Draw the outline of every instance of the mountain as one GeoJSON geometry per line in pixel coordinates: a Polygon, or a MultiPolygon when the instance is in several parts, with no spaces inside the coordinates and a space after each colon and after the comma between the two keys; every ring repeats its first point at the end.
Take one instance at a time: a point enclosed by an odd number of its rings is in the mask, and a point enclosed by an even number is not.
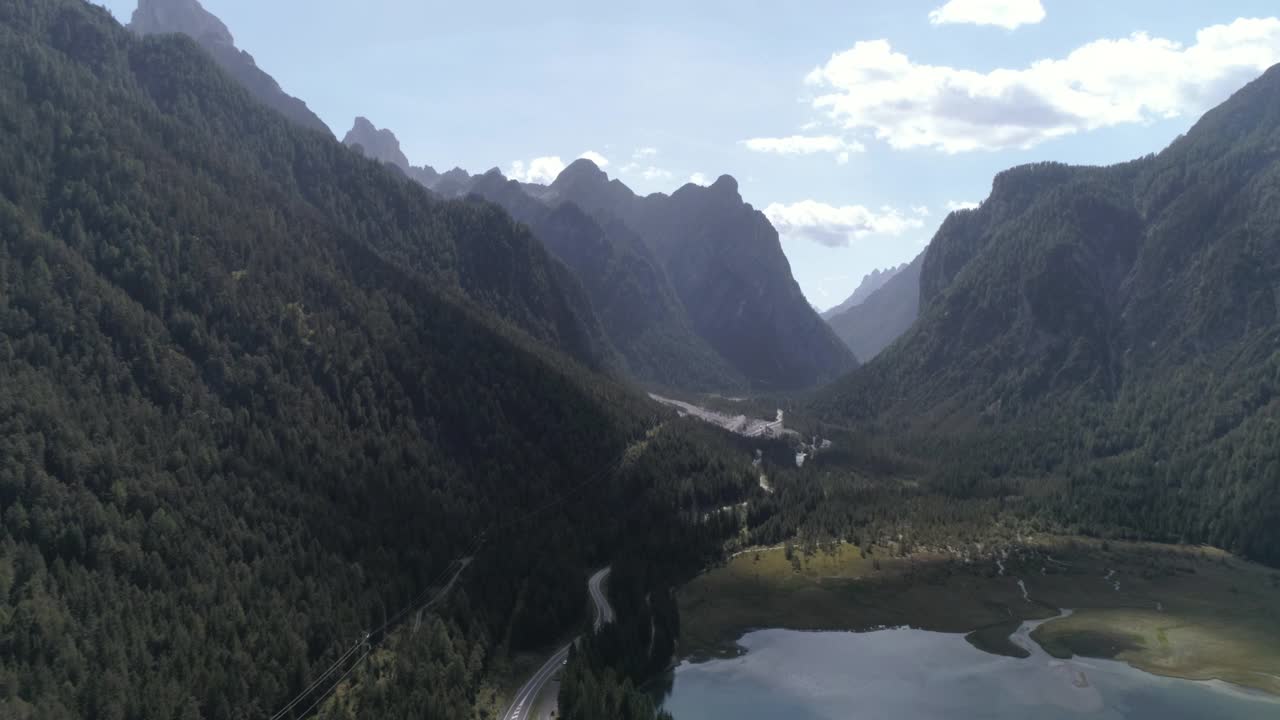
{"type": "Polygon", "coordinates": [[[233,36],[223,22],[204,9],[198,0],[140,0],[128,27],[141,35],[180,33],[189,36],[205,49],[224,70],[243,85],[255,98],[301,126],[331,135],[331,130],[307,107],[306,103],[285,93],[271,76],[258,68],[252,56],[236,47],[233,36]]]}
{"type": "Polygon", "coordinates": [[[918,318],[920,291],[920,273],[924,258],[924,253],[912,262],[894,271],[892,275],[882,274],[883,285],[869,293],[863,300],[839,312],[832,311],[825,319],[836,334],[861,362],[868,362],[905,333],[918,318]]]}
{"type": "Polygon", "coordinates": [[[572,201],[606,224],[618,220],[637,234],[664,269],[688,313],[694,331],[757,388],[788,389],[806,387],[834,377],[856,365],[856,360],[807,302],[792,275],[777,234],[764,215],[742,200],[735,180],[725,175],[708,188],[689,183],[671,195],[656,194],[641,198],[618,180],[612,180],[592,162],[582,158],[566,168],[550,187],[550,198],[572,201]]]}
{"type": "Polygon", "coordinates": [[[883,270],[877,269],[865,276],[852,294],[845,300],[836,306],[824,312],[820,313],[823,318],[827,320],[865,302],[870,295],[878,290],[893,278],[907,268],[909,264],[905,263],[900,266],[883,270]]]}
{"type": "Polygon", "coordinates": [[[401,149],[398,139],[392,131],[375,127],[367,118],[357,117],[352,128],[343,139],[343,144],[349,147],[359,146],[365,156],[396,167],[407,174],[412,167],[401,149]]]}
{"type": "Polygon", "coordinates": [[[357,117],[352,128],[343,139],[343,144],[349,147],[356,148],[367,157],[395,167],[408,177],[431,189],[436,189],[446,178],[429,166],[417,167],[413,166],[402,151],[398,139],[391,130],[376,128],[367,118],[357,117]]]}
{"type": "Polygon", "coordinates": [[[774,231],[762,214],[743,203],[731,178],[722,178],[715,194],[690,184],[674,195],[643,198],[584,158],[568,166],[550,187],[507,180],[497,169],[474,177],[459,169],[435,177],[434,170],[410,167],[392,133],[359,120],[344,142],[362,147],[366,154],[396,167],[440,195],[451,197],[476,195],[496,203],[525,224],[582,282],[610,340],[623,356],[632,377],[643,382],[684,390],[727,391],[746,387],[790,389],[811,386],[857,364],[802,296],[774,231]],[[678,225],[667,222],[673,211],[685,219],[678,225]]]}
{"type": "Polygon", "coordinates": [[[747,381],[693,331],[686,312],[660,265],[640,238],[615,218],[607,227],[571,203],[553,198],[546,187],[509,180],[496,169],[475,177],[458,168],[441,175],[429,167],[413,167],[402,152],[396,136],[389,130],[379,130],[365,118],[358,118],[343,142],[350,147],[358,147],[365,155],[399,169],[402,173],[445,197],[473,196],[492,202],[529,227],[546,248],[564,263],[585,288],[607,338],[621,355],[628,375],[646,384],[697,391],[726,391],[742,389],[747,381]]]}
{"type": "Polygon", "coordinates": [[[645,383],[688,390],[709,391],[741,388],[746,381],[692,329],[685,309],[658,262],[640,238],[618,220],[603,225],[571,202],[545,203],[532,197],[529,187],[503,177],[496,169],[474,179],[468,191],[499,205],[532,229],[535,236],[581,280],[613,346],[621,353],[631,376],[645,383]]]}
{"type": "MultiPolygon", "coordinates": [[[[77,0],[0,0],[0,119],[0,235],[0,573],[0,677],[25,678],[0,696],[0,716],[11,718],[267,717],[362,640],[379,640],[388,621],[472,558],[447,605],[423,614],[419,645],[449,672],[407,670],[420,711],[435,717],[469,717],[493,647],[538,648],[568,629],[583,608],[587,570],[640,533],[623,519],[648,497],[639,482],[623,496],[606,473],[632,441],[645,438],[658,417],[647,402],[554,348],[587,351],[592,338],[581,288],[524,228],[489,203],[446,201],[261,105],[187,36],[135,36],[102,9],[77,0]]],[[[679,490],[706,507],[738,501],[721,492],[702,495],[682,469],[679,490]]],[[[661,535],[663,514],[646,510],[640,519],[661,535]]]]}
{"type": "Polygon", "coordinates": [[[1112,167],[1024,166],[999,174],[983,207],[949,216],[928,249],[920,269],[920,318],[898,343],[825,393],[818,406],[829,418],[944,436],[952,456],[940,458],[948,482],[971,488],[991,477],[1040,478],[1057,490],[1056,513],[1092,531],[1211,543],[1273,563],[1280,559],[1280,335],[1280,71],[1277,66],[1202,118],[1193,129],[1159,154],[1112,167]]]}

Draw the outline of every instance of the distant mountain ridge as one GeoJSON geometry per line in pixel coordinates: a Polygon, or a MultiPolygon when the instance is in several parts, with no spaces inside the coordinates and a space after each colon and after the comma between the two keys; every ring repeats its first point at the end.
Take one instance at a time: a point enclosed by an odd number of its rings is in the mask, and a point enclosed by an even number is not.
{"type": "Polygon", "coordinates": [[[860,284],[848,298],[833,308],[821,313],[824,320],[829,320],[833,317],[861,304],[869,297],[897,275],[908,267],[909,263],[903,263],[902,265],[881,270],[877,269],[864,276],[860,284]]]}
{"type": "MultiPolygon", "coordinates": [[[[461,187],[470,182],[470,176],[463,171],[457,169],[443,175],[430,166],[413,166],[403,152],[398,139],[392,131],[375,127],[371,121],[364,117],[357,117],[352,128],[343,139],[343,144],[362,152],[365,156],[396,168],[408,177],[433,190],[439,188],[442,183],[455,182],[461,187]]],[[[455,193],[447,192],[442,194],[451,195],[455,193]]]]}
{"type": "Polygon", "coordinates": [[[231,33],[223,22],[205,9],[198,0],[140,0],[128,27],[140,35],[179,33],[189,36],[208,52],[221,67],[250,91],[259,101],[284,115],[297,124],[332,136],[332,132],[325,123],[308,108],[305,102],[284,92],[274,78],[259,68],[250,54],[237,48],[231,33]]]}
{"type": "Polygon", "coordinates": [[[580,159],[571,164],[549,187],[553,197],[573,201],[601,220],[618,219],[639,235],[665,269],[690,316],[694,329],[757,388],[788,389],[807,387],[835,377],[857,365],[853,355],[810,306],[793,277],[776,231],[762,213],[743,201],[735,179],[723,175],[709,187],[688,183],[671,195],[657,193],[641,198],[618,180],[611,179],[590,160],[580,159]]]}
{"type": "Polygon", "coordinates": [[[920,288],[919,278],[924,259],[923,253],[913,261],[903,266],[863,299],[842,311],[829,316],[825,319],[835,332],[861,362],[869,362],[905,333],[917,319],[919,312],[920,288]]]}
{"type": "Polygon", "coordinates": [[[603,223],[596,220],[570,201],[544,202],[531,195],[529,186],[507,179],[496,169],[472,179],[467,192],[500,205],[519,221],[527,224],[550,251],[563,261],[582,282],[611,341],[623,357],[633,378],[666,387],[705,391],[745,387],[746,381],[692,329],[684,307],[656,259],[635,233],[618,221],[603,223]]]}
{"type": "Polygon", "coordinates": [[[725,175],[707,189],[690,183],[669,196],[659,193],[642,198],[585,158],[572,163],[548,186],[510,181],[495,169],[474,177],[458,169],[436,176],[431,168],[414,169],[404,157],[393,134],[359,118],[344,142],[361,146],[369,156],[395,166],[430,189],[449,198],[475,194],[496,203],[533,228],[542,241],[579,276],[605,320],[605,328],[637,379],[682,389],[717,390],[745,388],[798,389],[836,378],[858,362],[806,301],[791,273],[776,233],[763,214],[742,201],[735,179],[725,175]],[[570,204],[586,213],[556,210],[570,204]]]}

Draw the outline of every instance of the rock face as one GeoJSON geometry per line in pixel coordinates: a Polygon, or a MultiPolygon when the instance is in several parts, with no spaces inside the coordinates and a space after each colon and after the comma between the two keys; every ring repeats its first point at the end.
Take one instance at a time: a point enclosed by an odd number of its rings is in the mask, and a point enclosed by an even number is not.
{"type": "Polygon", "coordinates": [[[828,320],[846,311],[863,303],[873,294],[898,274],[908,267],[909,263],[905,263],[900,266],[883,270],[877,269],[865,276],[860,284],[850,296],[838,305],[821,314],[824,319],[828,320]]]}
{"type": "Polygon", "coordinates": [[[331,135],[329,128],[307,107],[306,103],[285,93],[272,77],[257,67],[252,56],[236,47],[233,36],[223,22],[203,8],[198,0],[140,0],[128,27],[140,35],[184,33],[205,49],[224,70],[239,82],[259,101],[284,115],[299,125],[331,135]]]}
{"type": "Polygon", "coordinates": [[[203,45],[212,44],[234,46],[234,39],[227,27],[216,17],[205,10],[197,0],[140,0],[138,7],[133,14],[130,28],[142,35],[170,33],[179,33],[188,35],[203,45]]]}
{"type": "Polygon", "coordinates": [[[657,194],[643,198],[584,158],[571,163],[550,186],[512,182],[495,169],[474,177],[457,168],[441,174],[430,168],[412,167],[393,134],[359,117],[344,142],[400,170],[444,198],[474,194],[499,205],[532,228],[544,245],[569,267],[585,287],[609,337],[635,380],[670,388],[703,391],[800,389],[830,380],[855,367],[858,361],[803,297],[774,230],[764,215],[742,201],[736,180],[724,175],[709,187],[688,184],[672,195],[657,194]]]}
{"type": "Polygon", "coordinates": [[[857,366],[852,354],[807,302],[793,276],[776,232],[764,215],[742,200],[736,180],[724,175],[708,188],[689,183],[671,195],[656,194],[641,198],[617,180],[613,180],[587,159],[573,162],[550,187],[554,197],[575,202],[602,221],[619,220],[641,238],[668,275],[697,333],[757,389],[792,389],[810,386],[835,377],[857,366]]]}
{"type": "Polygon", "coordinates": [[[476,177],[456,168],[441,175],[429,167],[412,167],[393,134],[359,117],[343,142],[401,171],[444,198],[474,194],[495,203],[532,228],[543,244],[569,267],[585,287],[609,337],[636,380],[671,388],[703,391],[744,389],[786,390],[810,387],[856,367],[857,360],[805,299],[793,277],[775,230],[764,216],[742,200],[735,179],[724,175],[708,188],[689,184],[670,196],[658,194],[642,198],[585,158],[571,163],[549,187],[510,181],[496,169],[476,177]]]}
{"type": "Polygon", "coordinates": [[[454,197],[465,191],[472,181],[471,175],[461,168],[454,168],[443,174],[435,172],[435,168],[425,165],[419,168],[412,165],[399,145],[399,137],[387,128],[379,129],[366,118],[356,118],[356,123],[342,140],[344,146],[357,147],[366,157],[390,165],[427,188],[446,197],[454,197]]]}
{"type": "Polygon", "coordinates": [[[643,241],[620,221],[600,222],[570,201],[543,202],[535,197],[538,190],[507,179],[496,169],[474,179],[469,192],[501,205],[517,220],[528,225],[548,249],[569,267],[585,288],[611,342],[621,354],[632,377],[649,385],[699,391],[724,391],[743,388],[747,382],[694,331],[686,311],[664,270],[643,241]]]}
{"type": "Polygon", "coordinates": [[[343,139],[344,144],[351,147],[360,146],[366,156],[397,167],[407,173],[412,166],[402,151],[398,139],[392,131],[385,129],[377,129],[366,117],[357,117],[352,128],[343,139]]]}

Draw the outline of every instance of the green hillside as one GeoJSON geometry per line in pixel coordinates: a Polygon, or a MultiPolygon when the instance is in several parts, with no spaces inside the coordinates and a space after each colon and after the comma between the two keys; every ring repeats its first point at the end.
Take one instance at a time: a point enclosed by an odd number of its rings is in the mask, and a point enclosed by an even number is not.
{"type": "Polygon", "coordinates": [[[2,0],[0,9],[0,371],[0,716],[8,718],[267,718],[370,629],[378,628],[468,554],[476,554],[451,609],[433,622],[432,645],[466,661],[421,681],[439,718],[469,712],[492,649],[537,647],[578,619],[584,599],[583,573],[616,543],[617,523],[645,497],[615,493],[606,470],[657,421],[648,404],[568,356],[599,368],[613,362],[580,288],[523,228],[490,204],[440,201],[369,160],[260,106],[188,39],[172,36],[138,38],[81,0],[2,0]],[[484,533],[504,527],[502,543],[484,533]]]}
{"type": "Polygon", "coordinates": [[[1280,285],[1280,68],[1274,68],[1206,117],[1164,152],[1122,165],[1096,168],[1044,164],[1017,168],[997,176],[991,196],[979,209],[951,215],[931,244],[921,270],[921,318],[903,339],[862,369],[821,394],[818,411],[836,422],[861,424],[895,437],[913,436],[938,465],[936,481],[953,492],[964,492],[989,476],[1041,479],[1057,499],[1044,512],[1075,529],[1216,544],[1276,564],[1280,558],[1280,285]]]}

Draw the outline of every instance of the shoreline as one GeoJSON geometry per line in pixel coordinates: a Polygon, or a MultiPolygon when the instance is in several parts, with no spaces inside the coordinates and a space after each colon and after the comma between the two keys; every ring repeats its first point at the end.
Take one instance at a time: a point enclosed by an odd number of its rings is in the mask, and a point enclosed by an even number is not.
{"type": "MultiPolygon", "coordinates": [[[[1218,677],[1197,677],[1151,669],[1123,659],[1080,655],[1065,659],[1053,657],[1032,637],[1035,630],[1054,621],[1069,618],[1074,614],[1074,610],[1064,609],[1058,617],[1024,621],[1015,633],[1011,634],[1010,640],[1030,653],[1026,658],[1013,658],[1017,660],[1039,659],[1044,661],[1068,663],[1077,659],[1094,663],[1112,664],[1155,677],[1198,684],[1218,692],[1248,699],[1264,701],[1280,706],[1280,692],[1272,692],[1260,687],[1249,686],[1218,677]],[[1013,641],[1015,637],[1024,642],[1013,641]]],[[[740,642],[750,634],[775,630],[807,634],[866,634],[899,630],[920,630],[937,634],[967,638],[965,633],[926,630],[908,625],[881,627],[864,630],[800,630],[784,627],[756,628],[745,631],[734,643],[736,652],[732,655],[704,657],[680,656],[667,667],[666,674],[673,675],[682,667],[725,661],[744,656],[750,652],[740,642]]],[[[975,649],[991,655],[1002,656],[974,645],[975,649]]],[[[1280,680],[1276,675],[1253,671],[1257,674],[1280,680]]]]}
{"type": "Polygon", "coordinates": [[[1052,538],[1005,554],[968,563],[934,553],[895,557],[877,547],[867,556],[850,546],[788,562],[780,549],[748,548],[694,579],[678,592],[683,629],[678,663],[700,663],[741,655],[740,638],[758,629],[782,629],[806,632],[868,632],[887,627],[909,627],[928,631],[959,634],[984,653],[1016,657],[1032,652],[1013,638],[1030,621],[1027,639],[1040,651],[1061,660],[1072,657],[1119,662],[1153,676],[1197,682],[1217,682],[1280,700],[1280,591],[1272,571],[1205,548],[1116,543],[1106,550],[1074,538],[1052,538]],[[1059,608],[1076,608],[1066,615],[1059,608]]]}

